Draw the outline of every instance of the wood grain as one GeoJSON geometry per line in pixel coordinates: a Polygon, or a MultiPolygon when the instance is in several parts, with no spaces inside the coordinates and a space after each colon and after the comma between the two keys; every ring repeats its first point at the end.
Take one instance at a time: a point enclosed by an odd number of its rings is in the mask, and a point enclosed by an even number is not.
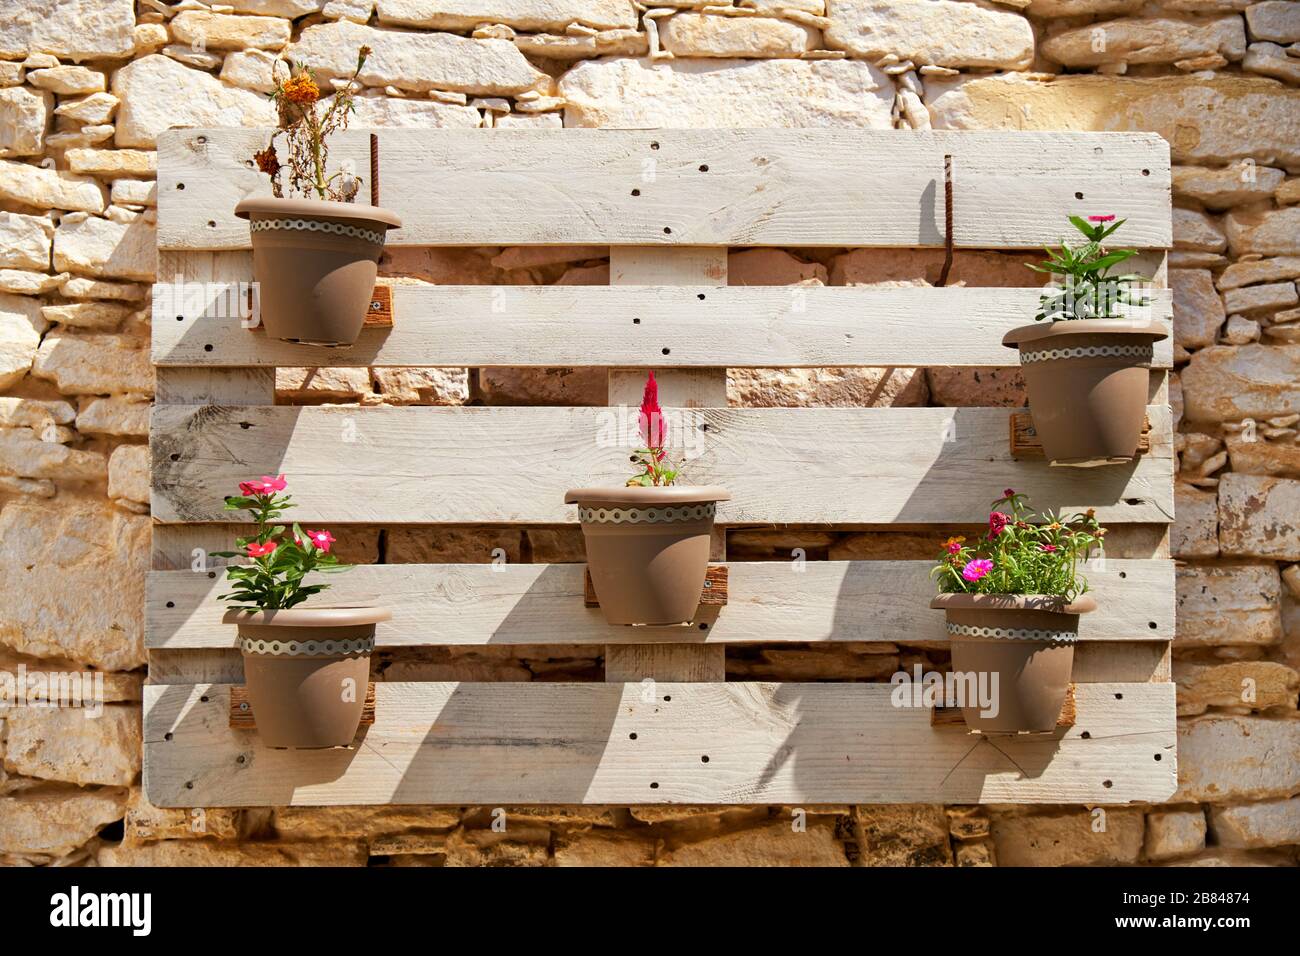
{"type": "MultiPolygon", "coordinates": [[[[940,707],[931,708],[931,726],[937,728],[941,727],[962,729],[971,734],[982,734],[977,730],[971,730],[967,726],[960,707],[940,707]]],[[[1071,684],[1067,689],[1066,696],[1056,725],[1057,729],[1073,727],[1076,721],[1075,685],[1071,684]]]]}
{"type": "MultiPolygon", "coordinates": [[[[163,406],[152,411],[153,517],[163,522],[229,521],[239,516],[222,510],[223,497],[251,474],[289,474],[299,521],[465,523],[568,523],[577,516],[562,498],[569,487],[623,484],[635,442],[635,409],[496,407],[433,408],[163,406]]],[[[976,523],[987,519],[988,503],[1010,485],[1040,504],[1069,512],[1093,506],[1102,522],[1168,522],[1173,513],[1170,411],[1152,405],[1153,451],[1130,465],[1082,471],[1011,459],[1007,442],[1009,408],[817,408],[703,409],[667,416],[676,441],[669,454],[686,457],[685,481],[728,487],[734,500],[718,505],[721,523],[976,523]]]]}
{"type": "MultiPolygon", "coordinates": [[[[726,606],[728,597],[728,570],[726,565],[712,565],[707,569],[705,582],[701,591],[700,606],[707,608],[726,606]]],[[[584,574],[584,606],[588,608],[600,608],[599,601],[588,569],[584,574]]]]}
{"type": "MultiPolygon", "coordinates": [[[[1019,459],[1042,459],[1044,455],[1040,439],[1035,430],[1031,414],[1027,411],[1014,413],[1010,419],[1009,451],[1012,457],[1019,459]]],[[[1137,449],[1138,456],[1150,453],[1152,425],[1149,416],[1144,422],[1137,449]]]]}
{"type": "MultiPolygon", "coordinates": [[[[153,357],[157,365],[286,366],[633,366],[661,368],[758,367],[908,366],[1015,366],[1017,353],[1000,345],[1004,333],[1031,320],[1042,290],[1032,288],[826,287],[821,286],[686,288],[663,286],[380,286],[393,300],[386,328],[371,315],[357,343],[349,348],[305,346],[251,334],[229,315],[217,288],[177,308],[182,292],[169,282],[155,286],[153,357]]],[[[1173,315],[1170,291],[1156,290],[1143,314],[1168,323],[1173,315]]],[[[1155,365],[1166,369],[1172,365],[1172,338],[1155,343],[1155,365]]]]}
{"type": "MultiPolygon", "coordinates": [[[[229,728],[236,730],[256,730],[255,715],[245,686],[237,685],[229,687],[229,728]]],[[[375,721],[376,695],[374,682],[369,682],[359,725],[363,727],[373,725],[375,721]]]]}
{"type": "MultiPolygon", "coordinates": [[[[382,160],[385,204],[402,217],[403,227],[388,234],[390,245],[616,244],[629,245],[941,246],[943,242],[943,156],[954,155],[955,245],[960,248],[1037,248],[1060,240],[1065,214],[1117,208],[1127,217],[1123,242],[1138,249],[1171,246],[1169,151],[1165,141],[1151,132],[1112,133],[786,129],[496,131],[489,137],[476,130],[385,129],[382,160]]],[[[159,134],[159,248],[212,249],[248,247],[249,226],[232,215],[237,201],[250,194],[270,194],[267,180],[247,160],[268,142],[269,129],[184,129],[159,134]]],[[[368,134],[356,129],[331,140],[331,160],[367,167],[368,134]]]]}
{"type": "Polygon", "coordinates": [[[292,751],[264,749],[255,735],[228,727],[230,685],[169,685],[145,687],[144,788],[150,803],[163,807],[408,804],[531,804],[1086,803],[1160,802],[1177,786],[1173,684],[1078,684],[1076,724],[1055,734],[994,741],[930,727],[929,708],[894,706],[888,684],[670,683],[563,684],[376,683],[376,721],[350,750],[292,751]]]}
{"type": "MultiPolygon", "coordinates": [[[[330,577],[331,589],[321,596],[321,604],[379,604],[392,608],[393,620],[377,626],[378,647],[441,645],[587,645],[626,642],[633,631],[639,643],[725,644],[876,641],[947,644],[942,613],[927,607],[934,592],[927,561],[809,561],[801,565],[794,562],[729,562],[727,607],[704,609],[691,627],[624,628],[607,625],[599,611],[584,606],[585,564],[531,565],[527,564],[363,565],[330,577]]],[[[1168,641],[1175,632],[1173,561],[1108,559],[1104,571],[1087,566],[1083,569],[1100,607],[1080,618],[1082,642],[1168,641]]],[[[221,575],[181,570],[151,572],[146,580],[146,646],[151,649],[232,648],[236,646],[235,628],[220,622],[224,608],[215,598],[226,586],[221,575]]]]}

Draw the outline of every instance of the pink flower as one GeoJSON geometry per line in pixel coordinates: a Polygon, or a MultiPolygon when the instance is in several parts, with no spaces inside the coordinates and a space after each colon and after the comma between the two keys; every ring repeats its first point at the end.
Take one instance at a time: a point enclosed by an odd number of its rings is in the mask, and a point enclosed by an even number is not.
{"type": "Polygon", "coordinates": [[[260,558],[268,555],[274,552],[278,546],[277,542],[270,541],[264,544],[259,544],[256,542],[249,543],[246,548],[248,556],[254,558],[260,558]]]}
{"type": "Polygon", "coordinates": [[[996,538],[1006,527],[1011,521],[1010,516],[1000,512],[994,511],[989,514],[989,530],[988,539],[996,538]]]}
{"type": "Polygon", "coordinates": [[[1112,221],[1117,217],[1113,214],[1108,215],[1092,215],[1087,217],[1089,221],[1093,222],[1102,223],[1112,221]]]}
{"type": "Polygon", "coordinates": [[[1009,499],[1015,496],[1015,490],[1008,488],[1004,490],[1003,497],[1009,499]]]}
{"type": "Polygon", "coordinates": [[[649,449],[660,451],[656,458],[661,461],[664,456],[662,450],[667,443],[667,426],[658,398],[657,382],[651,369],[646,383],[638,416],[638,428],[649,449]]]}
{"type": "Polygon", "coordinates": [[[1045,544],[1040,546],[1040,551],[1048,553],[1053,553],[1057,551],[1058,547],[1053,544],[1045,544]]]}
{"type": "Polygon", "coordinates": [[[964,567],[961,573],[964,579],[969,582],[976,582],[991,572],[993,564],[992,559],[973,559],[964,567]]]}
{"type": "Polygon", "coordinates": [[[246,496],[257,496],[271,494],[284,490],[287,486],[286,477],[282,474],[274,478],[264,475],[259,479],[254,479],[239,483],[239,490],[246,496]]]}
{"type": "Polygon", "coordinates": [[[306,535],[315,547],[323,552],[329,553],[331,544],[336,540],[329,531],[325,530],[314,531],[306,530],[306,535]]]}

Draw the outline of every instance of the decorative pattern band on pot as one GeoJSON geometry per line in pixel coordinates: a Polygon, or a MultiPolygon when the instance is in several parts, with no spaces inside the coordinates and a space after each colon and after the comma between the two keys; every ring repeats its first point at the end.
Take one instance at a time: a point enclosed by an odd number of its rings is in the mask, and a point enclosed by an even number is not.
{"type": "Polygon", "coordinates": [[[958,624],[948,621],[946,625],[947,632],[952,636],[1025,640],[1038,640],[1071,643],[1077,642],[1077,631],[1045,629],[990,627],[958,624]]]}
{"type": "Polygon", "coordinates": [[[628,524],[643,523],[650,524],[700,520],[713,518],[716,514],[716,503],[711,502],[703,504],[674,507],[644,508],[579,508],[580,521],[584,523],[597,523],[628,524]]]}
{"type": "Polygon", "coordinates": [[[275,656],[313,657],[324,656],[347,655],[372,652],[374,647],[374,636],[368,638],[295,641],[271,641],[246,637],[241,639],[241,649],[244,653],[275,656]]]}
{"type": "Polygon", "coordinates": [[[250,222],[250,231],[264,231],[281,229],[332,233],[359,239],[375,244],[383,245],[386,238],[386,232],[368,230],[340,223],[315,220],[293,219],[263,219],[250,222]]]}
{"type": "Polygon", "coordinates": [[[1136,358],[1142,361],[1149,362],[1153,360],[1153,348],[1151,344],[1139,345],[1089,346],[1083,347],[1056,348],[1034,351],[1020,351],[1021,364],[1064,359],[1100,357],[1117,357],[1136,358]]]}

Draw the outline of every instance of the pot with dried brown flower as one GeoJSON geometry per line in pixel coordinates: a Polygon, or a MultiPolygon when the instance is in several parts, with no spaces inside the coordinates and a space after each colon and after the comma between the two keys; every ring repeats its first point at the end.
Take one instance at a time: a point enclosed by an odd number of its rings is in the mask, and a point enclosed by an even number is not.
{"type": "Polygon", "coordinates": [[[353,75],[325,106],[311,71],[300,64],[290,64],[290,76],[279,83],[271,95],[279,107],[280,124],[268,146],[254,157],[259,169],[271,177],[273,196],[249,196],[236,204],[236,216],[249,220],[258,293],[257,313],[269,336],[299,343],[332,346],[351,345],[357,340],[367,313],[388,229],[401,227],[400,219],[386,208],[354,202],[361,180],[341,171],[328,173],[328,136],[346,128],[360,72],[370,51],[362,46],[353,75]],[[289,161],[282,166],[275,148],[275,139],[285,137],[289,161]],[[289,189],[300,197],[285,197],[280,177],[288,169],[289,189]]]}

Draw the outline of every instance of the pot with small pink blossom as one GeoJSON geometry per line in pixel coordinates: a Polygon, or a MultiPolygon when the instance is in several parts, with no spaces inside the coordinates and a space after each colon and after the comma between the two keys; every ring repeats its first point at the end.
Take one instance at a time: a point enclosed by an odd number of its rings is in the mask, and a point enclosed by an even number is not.
{"type": "Polygon", "coordinates": [[[258,733],[267,747],[305,749],[346,746],[355,738],[364,706],[377,624],[391,618],[389,609],[370,606],[301,606],[331,586],[320,577],[350,569],[332,551],[337,539],[327,530],[280,524],[281,515],[294,506],[283,475],[240,482],[239,494],[226,498],[225,511],[250,511],[257,533],[237,539],[238,551],[216,552],[217,557],[248,559],[225,569],[232,590],[217,597],[231,606],[222,620],[237,626],[248,698],[258,733]]]}
{"type": "Polygon", "coordinates": [[[1056,465],[1093,466],[1130,461],[1136,455],[1144,422],[1154,342],[1169,335],[1163,325],[1149,316],[1150,301],[1139,289],[1147,277],[1119,269],[1137,254],[1136,250],[1110,248],[1105,241],[1125,223],[1112,215],[1068,217],[1085,241],[1046,250],[1048,259],[1029,268],[1058,278],[1042,295],[1034,323],[1012,329],[1003,337],[1003,345],[1018,349],[1034,428],[1046,458],[1056,465]]]}
{"type": "Polygon", "coordinates": [[[956,688],[987,688],[986,698],[958,701],[968,727],[986,733],[1051,732],[1055,727],[1069,687],[1080,616],[1097,608],[1081,566],[1091,552],[1102,549],[1105,534],[1091,510],[1066,517],[1047,511],[1035,514],[1025,496],[1008,488],[992,506],[986,531],[973,541],[961,536],[948,537],[931,573],[941,591],[930,607],[944,610],[956,688]]]}

